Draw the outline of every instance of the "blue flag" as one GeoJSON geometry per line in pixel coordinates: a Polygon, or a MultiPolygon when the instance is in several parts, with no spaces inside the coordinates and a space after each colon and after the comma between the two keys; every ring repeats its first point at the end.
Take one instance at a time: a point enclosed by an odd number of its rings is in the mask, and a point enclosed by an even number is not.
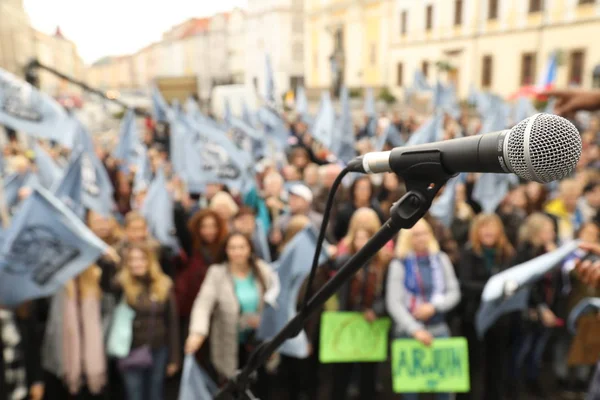
{"type": "Polygon", "coordinates": [[[375,99],[374,92],[372,88],[367,88],[365,94],[365,98],[364,111],[365,115],[372,118],[376,117],[376,104],[375,99]]]}
{"type": "MultiPolygon", "coordinates": [[[[271,338],[296,314],[296,308],[299,291],[310,270],[316,246],[317,234],[313,227],[309,226],[297,234],[285,247],[279,259],[274,265],[279,277],[280,291],[276,301],[277,307],[266,304],[261,320],[261,324],[257,332],[257,338],[265,340],[271,338]]],[[[306,334],[303,330],[299,335],[286,341],[278,351],[282,354],[296,358],[306,358],[308,354],[308,340],[306,334]]],[[[328,258],[324,249],[320,256],[320,263],[325,262],[328,258]]]]}
{"type": "Polygon", "coordinates": [[[83,150],[73,154],[65,173],[62,178],[52,190],[54,196],[60,200],[72,210],[77,215],[82,219],[84,218],[85,210],[83,203],[83,189],[82,164],[83,150]]]}
{"type": "Polygon", "coordinates": [[[19,190],[25,185],[31,173],[27,173],[21,174],[14,173],[4,178],[4,200],[7,208],[9,212],[17,205],[19,201],[18,194],[19,190]]]}
{"type": "Polygon", "coordinates": [[[149,188],[141,210],[142,214],[148,223],[148,227],[153,236],[163,245],[171,248],[175,252],[179,252],[179,245],[175,236],[174,211],[174,203],[168,190],[167,183],[163,170],[161,168],[157,173],[156,177],[152,182],[149,188]]]}
{"type": "Polygon", "coordinates": [[[513,311],[526,309],[528,305],[531,285],[543,278],[549,272],[562,265],[562,261],[576,250],[580,241],[570,241],[557,249],[515,266],[494,275],[487,281],[482,294],[481,303],[476,316],[476,331],[481,338],[489,328],[500,316],[513,311]]]}
{"type": "Polygon", "coordinates": [[[382,151],[386,143],[390,143],[393,147],[397,147],[404,146],[405,142],[396,126],[390,121],[381,135],[378,136],[375,145],[375,151],[382,151]]]}
{"type": "Polygon", "coordinates": [[[485,173],[480,175],[474,185],[472,196],[473,200],[477,201],[485,213],[493,213],[497,208],[508,193],[510,189],[510,184],[518,184],[518,177],[512,174],[492,173],[485,173]]]}
{"type": "Polygon", "coordinates": [[[33,149],[35,156],[35,161],[37,168],[37,173],[40,183],[44,188],[49,189],[63,176],[63,172],[47,152],[36,141],[34,144],[33,149]]]}
{"type": "Polygon", "coordinates": [[[265,54],[265,83],[264,81],[265,86],[265,99],[270,106],[274,106],[276,102],[275,84],[274,75],[271,63],[271,59],[269,54],[265,54]]]}
{"type": "Polygon", "coordinates": [[[152,170],[149,157],[145,146],[141,145],[136,164],[136,170],[134,178],[133,192],[136,193],[143,190],[147,189],[152,179],[152,170]]]}
{"type": "Polygon", "coordinates": [[[303,86],[298,86],[296,90],[295,108],[300,117],[303,118],[309,114],[308,102],[305,90],[303,86]]]}
{"type": "Polygon", "coordinates": [[[333,139],[336,119],[335,112],[330,95],[328,91],[322,92],[320,107],[311,132],[315,139],[328,149],[331,149],[333,143],[333,139]]]}
{"type": "Polygon", "coordinates": [[[258,112],[258,118],[260,122],[264,127],[267,135],[267,139],[271,139],[276,145],[279,152],[284,151],[288,148],[290,134],[289,131],[281,117],[272,108],[266,107],[261,107],[258,112]]]}
{"type": "Polygon", "coordinates": [[[455,205],[456,185],[461,182],[461,178],[458,176],[450,179],[446,184],[442,193],[434,200],[430,209],[430,214],[435,217],[447,227],[450,227],[454,219],[455,205]]]}
{"type": "Polygon", "coordinates": [[[85,207],[107,217],[111,215],[114,208],[114,203],[113,196],[114,190],[109,176],[104,166],[97,156],[95,152],[92,140],[84,126],[79,124],[77,140],[78,148],[84,151],[81,159],[82,171],[83,201],[85,207]]]}
{"type": "Polygon", "coordinates": [[[510,124],[508,123],[510,114],[510,107],[499,96],[487,94],[482,94],[477,105],[477,109],[481,116],[482,120],[481,134],[495,132],[506,129],[510,124]]]}
{"type": "Polygon", "coordinates": [[[32,194],[27,198],[13,220],[11,225],[4,235],[0,256],[0,304],[7,306],[16,306],[25,301],[51,295],[70,280],[93,264],[106,249],[106,244],[92,233],[78,217],[53,195],[41,188],[36,188],[32,194]]]}
{"type": "Polygon", "coordinates": [[[530,99],[526,97],[520,97],[514,105],[513,110],[512,117],[512,121],[513,125],[517,124],[523,120],[538,113],[537,109],[535,107],[530,99]]]}
{"type": "Polygon", "coordinates": [[[428,120],[420,127],[416,131],[412,133],[409,139],[406,144],[408,146],[429,143],[442,140],[443,134],[443,114],[438,111],[435,115],[428,120]]]}
{"type": "Polygon", "coordinates": [[[135,113],[130,108],[125,115],[121,124],[118,144],[113,153],[114,158],[122,161],[126,172],[129,170],[129,166],[136,164],[141,151],[142,146],[139,135],[135,118],[135,113]]]}
{"type": "Polygon", "coordinates": [[[255,229],[253,237],[253,245],[257,253],[258,257],[268,263],[272,262],[268,241],[267,235],[267,231],[263,225],[263,221],[257,219],[256,222],[255,229]]]}
{"type": "Polygon", "coordinates": [[[167,122],[169,118],[169,107],[158,88],[156,86],[152,86],[151,90],[151,94],[152,114],[154,119],[159,122],[167,122]]]}
{"type": "Polygon", "coordinates": [[[439,80],[434,88],[433,99],[433,104],[434,110],[441,110],[447,113],[455,119],[458,119],[460,116],[460,107],[454,86],[451,84],[444,86],[439,80]]]}
{"type": "Polygon", "coordinates": [[[414,74],[414,78],[412,90],[417,92],[426,91],[430,91],[431,87],[427,81],[421,70],[417,69],[414,74]]]}
{"type": "Polygon", "coordinates": [[[42,139],[53,140],[70,149],[73,144],[74,125],[63,107],[53,99],[19,78],[0,68],[0,124],[42,139]]]}
{"type": "Polygon", "coordinates": [[[218,390],[218,386],[216,384],[204,370],[196,361],[194,355],[186,355],[184,359],[178,400],[211,400],[216,394],[218,390]]]}
{"type": "Polygon", "coordinates": [[[348,90],[345,86],[341,88],[340,96],[341,108],[341,112],[334,130],[334,138],[331,150],[342,162],[347,163],[356,156],[355,143],[355,136],[351,113],[350,103],[348,90]]]}

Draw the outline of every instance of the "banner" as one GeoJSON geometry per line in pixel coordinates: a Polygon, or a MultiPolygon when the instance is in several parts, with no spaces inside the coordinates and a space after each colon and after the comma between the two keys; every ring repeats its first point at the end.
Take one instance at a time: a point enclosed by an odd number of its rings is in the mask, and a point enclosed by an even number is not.
{"type": "Polygon", "coordinates": [[[410,339],[400,339],[394,340],[391,347],[392,373],[393,388],[395,393],[434,393],[438,392],[465,393],[470,391],[470,382],[467,339],[463,338],[436,338],[430,347],[425,346],[416,340],[410,339]]]}
{"type": "Polygon", "coordinates": [[[56,141],[66,147],[71,148],[73,144],[74,125],[72,120],[61,105],[51,97],[41,92],[23,80],[0,68],[0,125],[4,125],[17,131],[21,131],[36,137],[56,141]]]}
{"type": "Polygon", "coordinates": [[[320,351],[319,358],[321,363],[360,362],[382,362],[387,359],[388,341],[388,334],[392,321],[388,318],[381,318],[369,323],[360,312],[324,312],[321,317],[320,342],[320,351]]]}
{"type": "Polygon", "coordinates": [[[15,306],[25,301],[51,295],[68,281],[92,265],[106,249],[106,244],[91,232],[80,219],[59,200],[55,196],[41,188],[36,188],[32,194],[25,200],[15,216],[9,229],[4,233],[0,251],[0,304],[7,306],[15,306]]]}

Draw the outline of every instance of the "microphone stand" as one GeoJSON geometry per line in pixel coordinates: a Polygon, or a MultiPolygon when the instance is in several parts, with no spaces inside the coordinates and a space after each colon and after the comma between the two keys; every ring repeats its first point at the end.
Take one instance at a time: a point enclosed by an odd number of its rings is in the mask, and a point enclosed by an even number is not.
{"type": "Polygon", "coordinates": [[[399,164],[397,174],[404,178],[407,192],[401,199],[392,206],[390,217],[376,234],[309,300],[305,307],[298,312],[271,340],[263,342],[252,354],[245,367],[218,392],[214,399],[223,400],[258,400],[251,392],[249,388],[250,377],[285,341],[298,335],[302,330],[305,322],[311,314],[321,306],[340,289],[344,282],[348,280],[361,268],[402,229],[408,229],[414,226],[427,212],[435,196],[442,186],[454,175],[444,169],[441,162],[441,152],[430,152],[424,153],[416,153],[408,156],[399,164]]]}

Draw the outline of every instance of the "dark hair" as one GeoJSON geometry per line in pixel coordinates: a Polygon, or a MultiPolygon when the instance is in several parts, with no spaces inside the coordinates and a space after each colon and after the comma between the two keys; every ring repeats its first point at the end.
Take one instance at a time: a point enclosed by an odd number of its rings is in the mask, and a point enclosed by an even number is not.
{"type": "Polygon", "coordinates": [[[241,237],[245,239],[247,244],[250,249],[250,256],[248,262],[251,270],[262,286],[263,290],[266,290],[266,283],[264,277],[258,267],[256,254],[251,238],[243,233],[238,231],[234,231],[227,235],[223,243],[221,254],[219,261],[221,263],[228,263],[229,261],[227,253],[227,246],[230,240],[236,237],[241,237]]]}
{"type": "Polygon", "coordinates": [[[355,193],[356,187],[360,181],[365,180],[369,183],[370,187],[371,194],[370,195],[370,200],[374,200],[373,199],[375,195],[375,187],[373,183],[369,177],[367,176],[360,176],[354,180],[350,186],[349,195],[351,202],[353,205],[355,198],[355,193]]]}
{"type": "Polygon", "coordinates": [[[596,187],[600,186],[600,180],[596,180],[591,182],[590,182],[587,184],[585,186],[583,190],[583,194],[587,194],[595,190],[596,187]]]}
{"type": "Polygon", "coordinates": [[[252,217],[256,216],[256,213],[254,209],[248,206],[241,206],[239,209],[238,213],[235,215],[234,219],[249,215],[254,216],[252,217]]]}
{"type": "Polygon", "coordinates": [[[188,229],[192,238],[193,248],[197,252],[201,247],[206,246],[212,256],[216,258],[220,252],[222,244],[227,236],[228,231],[227,224],[223,220],[218,213],[211,209],[204,209],[196,212],[191,218],[188,223],[188,229]],[[199,229],[202,223],[205,218],[211,218],[211,217],[215,219],[218,231],[215,243],[209,244],[204,242],[200,236],[199,229]]]}

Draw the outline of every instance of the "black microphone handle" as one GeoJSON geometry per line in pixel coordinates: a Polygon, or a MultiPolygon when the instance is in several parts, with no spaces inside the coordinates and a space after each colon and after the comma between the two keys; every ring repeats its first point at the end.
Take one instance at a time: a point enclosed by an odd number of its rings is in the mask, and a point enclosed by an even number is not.
{"type": "Polygon", "coordinates": [[[400,147],[391,150],[389,158],[389,165],[392,171],[399,174],[407,168],[418,162],[420,157],[425,157],[432,152],[440,152],[442,166],[449,172],[454,174],[464,172],[501,173],[510,173],[510,166],[504,156],[504,142],[510,130],[496,132],[412,146],[400,147]]]}

